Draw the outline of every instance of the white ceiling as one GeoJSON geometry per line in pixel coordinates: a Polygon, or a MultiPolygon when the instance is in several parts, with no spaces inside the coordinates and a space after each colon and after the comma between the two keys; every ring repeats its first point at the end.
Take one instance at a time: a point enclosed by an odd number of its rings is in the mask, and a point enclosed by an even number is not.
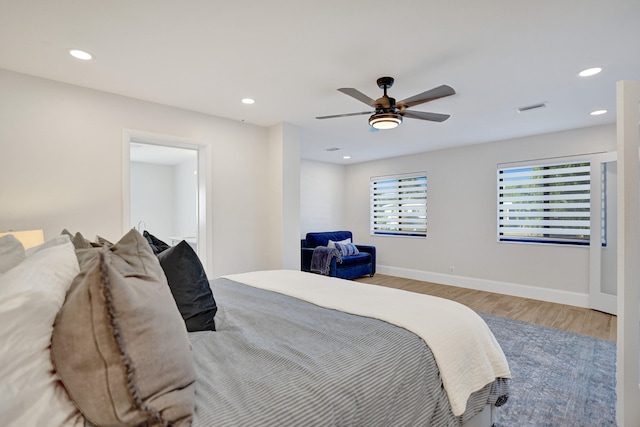
{"type": "Polygon", "coordinates": [[[620,80],[640,80],[640,0],[458,0],[454,1],[396,0],[250,1],[84,0],[80,1],[0,0],[0,68],[264,126],[285,122],[300,126],[302,158],[346,164],[393,156],[615,122],[615,83],[620,80]],[[381,95],[375,79],[388,75],[397,79],[389,94],[399,100],[443,84],[451,85],[458,94],[412,108],[453,115],[447,122],[437,123],[408,119],[395,130],[370,132],[366,115],[317,121],[315,116],[364,111],[369,107],[335,90],[341,87],[353,87],[375,99],[381,95]],[[67,49],[82,48],[95,55],[88,63],[68,56],[67,49]],[[595,66],[603,67],[603,73],[589,78],[576,77],[580,70],[595,66]],[[518,114],[515,108],[545,102],[548,108],[518,114]],[[244,105],[239,101],[246,96],[257,99],[255,105],[244,105]],[[607,108],[608,114],[592,117],[590,111],[607,108]],[[336,146],[340,151],[325,151],[336,146]]]}

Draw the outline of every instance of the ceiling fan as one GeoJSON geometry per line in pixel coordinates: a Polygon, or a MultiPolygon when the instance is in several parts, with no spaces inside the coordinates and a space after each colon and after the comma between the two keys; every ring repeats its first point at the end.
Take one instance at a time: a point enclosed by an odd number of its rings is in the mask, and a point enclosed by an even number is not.
{"type": "Polygon", "coordinates": [[[377,80],[377,84],[384,92],[383,96],[375,100],[371,98],[354,88],[340,88],[339,91],[356,99],[374,108],[373,112],[369,111],[316,117],[316,119],[323,119],[372,114],[369,120],[369,124],[376,129],[391,129],[396,127],[402,123],[403,117],[438,122],[442,122],[448,119],[451,115],[435,113],[408,110],[408,108],[437,99],[453,95],[455,94],[455,90],[449,86],[443,85],[421,93],[396,103],[395,99],[388,96],[386,90],[393,86],[394,80],[392,77],[382,77],[377,80]]]}

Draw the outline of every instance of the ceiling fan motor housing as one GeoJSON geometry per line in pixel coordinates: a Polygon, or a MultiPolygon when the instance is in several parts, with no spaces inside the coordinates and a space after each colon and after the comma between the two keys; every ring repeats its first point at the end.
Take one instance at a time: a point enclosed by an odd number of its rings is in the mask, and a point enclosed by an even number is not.
{"type": "Polygon", "coordinates": [[[398,109],[395,106],[396,102],[395,98],[389,97],[387,94],[387,89],[393,85],[394,81],[393,77],[382,77],[377,79],[377,83],[380,89],[383,89],[384,92],[382,97],[378,98],[375,103],[376,114],[389,113],[397,113],[398,109]]]}
{"type": "Polygon", "coordinates": [[[381,77],[377,79],[377,84],[379,88],[384,90],[389,88],[393,86],[394,80],[394,78],[390,77],[381,77]]]}
{"type": "Polygon", "coordinates": [[[396,104],[395,99],[387,96],[383,96],[375,101],[375,106],[376,112],[385,112],[396,111],[398,110],[395,105],[396,104]]]}

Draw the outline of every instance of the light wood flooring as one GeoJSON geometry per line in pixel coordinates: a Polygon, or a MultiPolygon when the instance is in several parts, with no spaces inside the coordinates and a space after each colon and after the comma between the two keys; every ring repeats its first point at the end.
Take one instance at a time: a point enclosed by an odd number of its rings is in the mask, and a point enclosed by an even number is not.
{"type": "Polygon", "coordinates": [[[616,316],[589,309],[560,304],[481,291],[402,278],[379,274],[373,277],[364,277],[356,280],[360,282],[402,289],[408,291],[432,295],[453,300],[468,306],[475,311],[496,315],[554,328],[591,336],[616,342],[617,326],[617,320],[616,316]]]}

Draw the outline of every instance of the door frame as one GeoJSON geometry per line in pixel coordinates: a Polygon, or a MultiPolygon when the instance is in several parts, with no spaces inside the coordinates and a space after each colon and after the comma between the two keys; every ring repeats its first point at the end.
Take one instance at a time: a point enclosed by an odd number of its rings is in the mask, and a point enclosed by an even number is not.
{"type": "Polygon", "coordinates": [[[122,192],[123,196],[122,205],[122,214],[123,234],[131,229],[130,212],[131,203],[130,198],[130,151],[132,143],[140,143],[195,150],[197,151],[197,175],[198,179],[197,202],[197,253],[208,275],[213,273],[211,269],[212,263],[208,258],[212,244],[208,236],[208,214],[211,210],[211,190],[208,184],[210,172],[208,166],[210,162],[210,145],[207,143],[176,136],[160,134],[137,130],[123,129],[122,159],[122,192]]]}
{"type": "MultiPolygon", "coordinates": [[[[590,159],[591,169],[591,180],[590,231],[589,290],[589,307],[593,309],[611,314],[617,314],[617,296],[602,292],[601,280],[602,278],[602,245],[601,238],[603,229],[602,214],[602,198],[603,192],[602,183],[602,163],[616,162],[617,158],[617,152],[593,154],[590,159]]],[[[614,181],[613,185],[617,185],[614,181]]]]}
{"type": "Polygon", "coordinates": [[[640,310],[638,306],[640,299],[640,268],[638,262],[640,255],[640,132],[638,121],[640,102],[640,81],[618,81],[616,85],[616,117],[618,164],[618,225],[618,302],[616,383],[617,409],[617,424],[621,426],[637,425],[640,415],[640,365],[640,310]]]}

